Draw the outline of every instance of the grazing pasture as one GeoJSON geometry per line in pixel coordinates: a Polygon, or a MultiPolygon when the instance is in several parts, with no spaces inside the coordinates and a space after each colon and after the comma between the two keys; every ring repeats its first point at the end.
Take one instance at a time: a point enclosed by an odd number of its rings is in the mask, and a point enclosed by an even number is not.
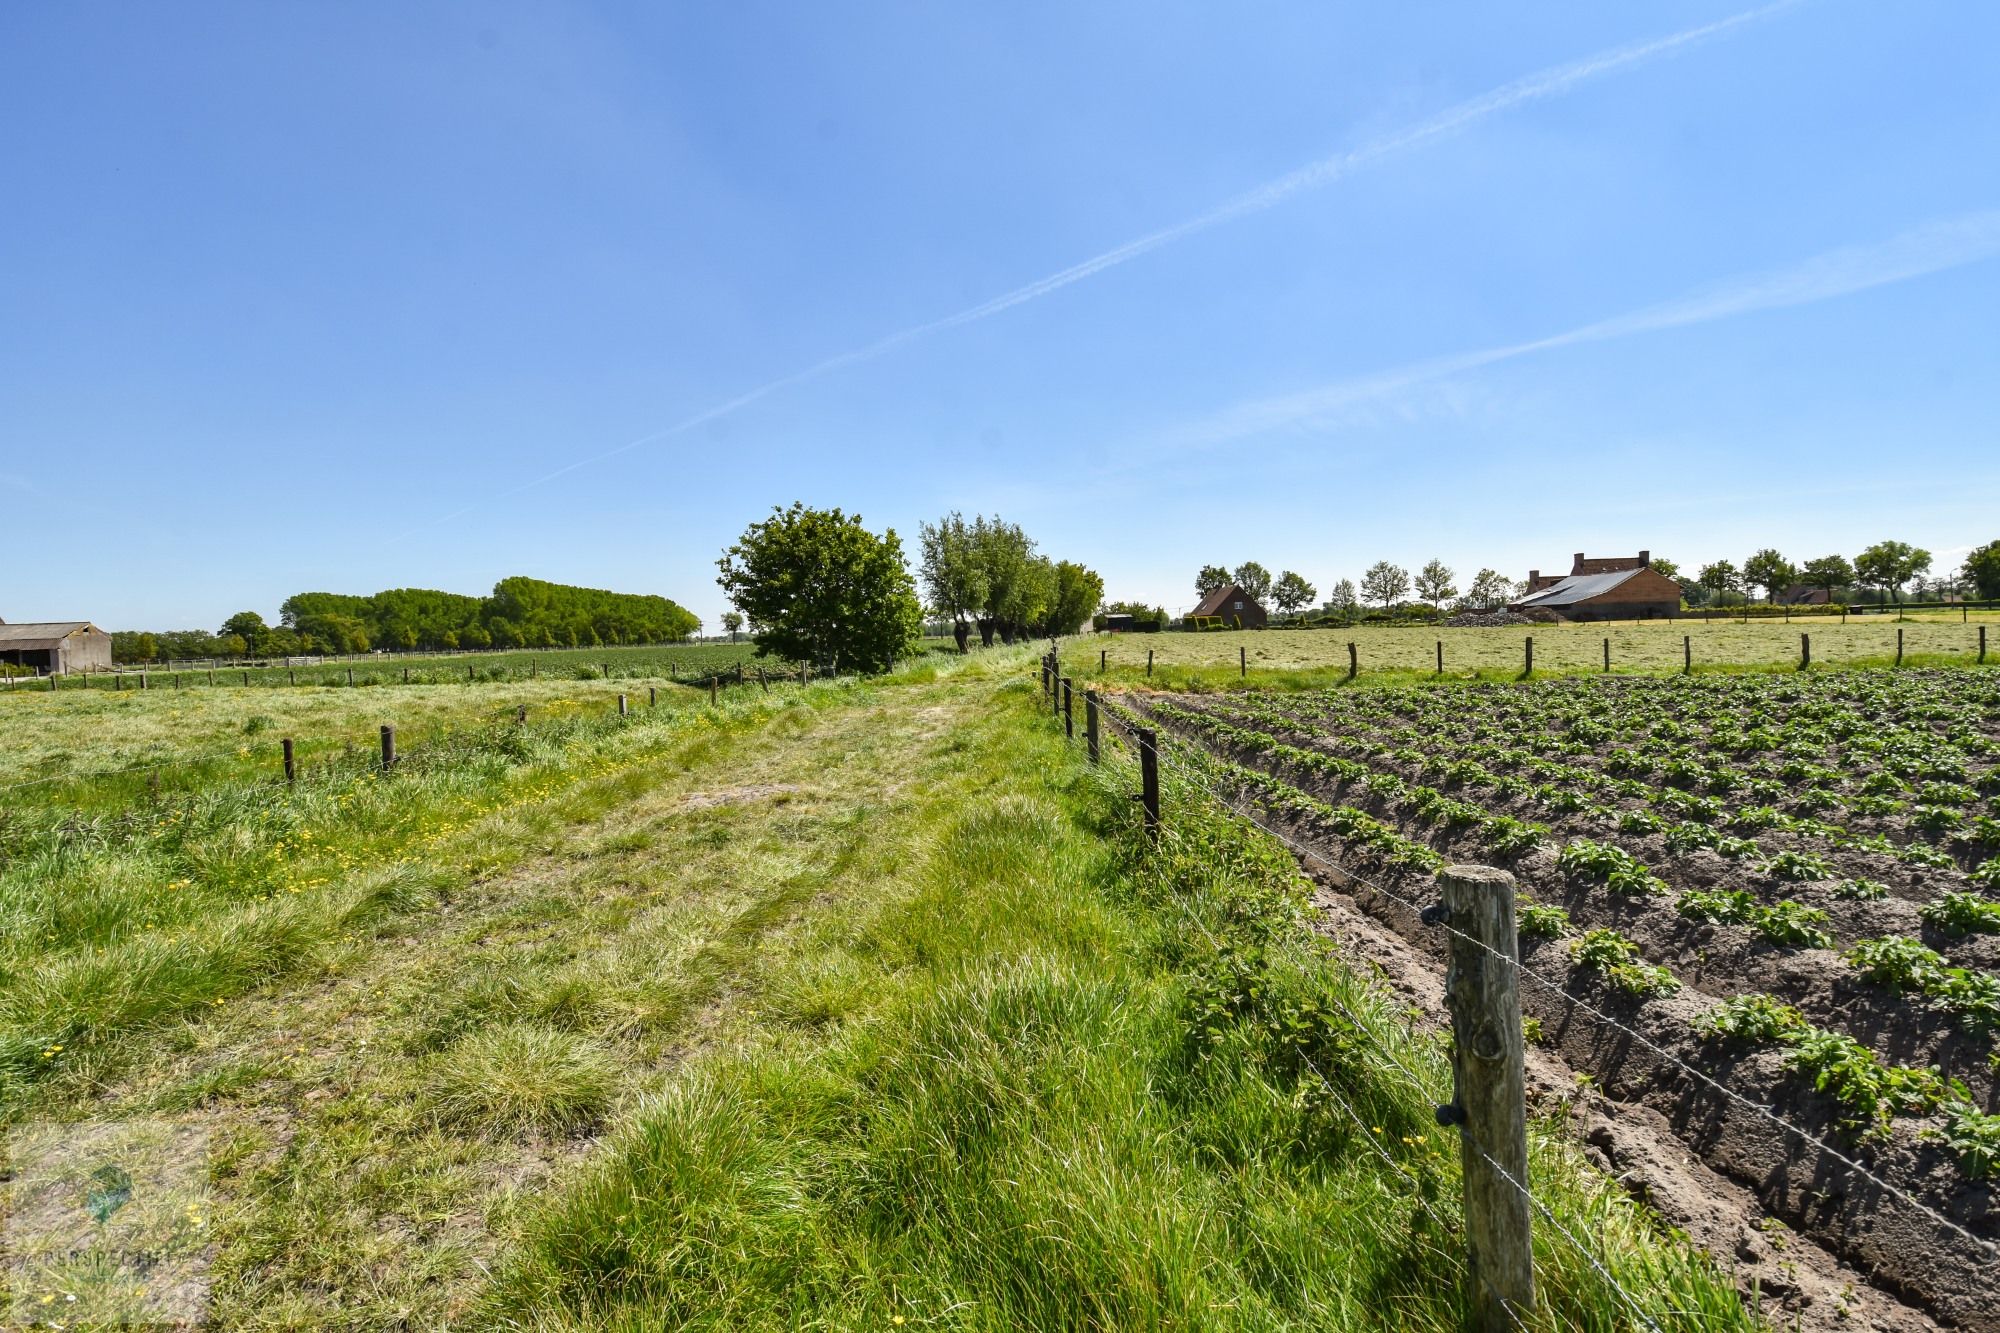
{"type": "Polygon", "coordinates": [[[1988,612],[1986,620],[1896,623],[1882,618],[1853,619],[1843,626],[1837,618],[1705,623],[1699,619],[1487,628],[1384,627],[1087,635],[1065,642],[1064,657],[1083,678],[1095,674],[1099,652],[1106,654],[1107,668],[1119,680],[1144,681],[1148,652],[1153,655],[1152,687],[1214,686],[1237,678],[1241,661],[1257,684],[1313,686],[1346,678],[1351,642],[1363,677],[1435,679],[1438,645],[1442,643],[1446,678],[1498,680],[1517,678],[1524,670],[1526,640],[1532,638],[1536,674],[1593,674],[1604,670],[1604,643],[1610,639],[1612,674],[1658,674],[1683,670],[1685,647],[1691,647],[1695,673],[1792,667],[1800,662],[1801,634],[1810,634],[1814,666],[1892,665],[1901,631],[1907,665],[1950,665],[1976,662],[1982,622],[1990,644],[1986,663],[2000,666],[2000,617],[1988,612]]]}
{"type": "Polygon", "coordinates": [[[1437,955],[1440,937],[1409,909],[1434,899],[1430,873],[1451,860],[1506,866],[1522,883],[1523,1006],[1548,1048],[1616,1100],[1656,1111],[1712,1167],[1757,1192],[1766,1207],[1844,1262],[1879,1275],[1952,1325],[2000,1329],[1993,1247],[2000,1231],[1990,1185],[2000,1170],[2000,671],[1909,669],[1289,691],[1130,695],[1172,738],[1192,777],[1328,853],[1335,882],[1390,932],[1437,955]]]}

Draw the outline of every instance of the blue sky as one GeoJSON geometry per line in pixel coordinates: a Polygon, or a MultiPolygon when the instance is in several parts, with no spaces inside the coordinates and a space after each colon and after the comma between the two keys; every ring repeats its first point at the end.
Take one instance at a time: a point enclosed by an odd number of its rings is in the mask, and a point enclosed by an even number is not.
{"type": "Polygon", "coordinates": [[[945,510],[1000,512],[1106,575],[1110,594],[1187,606],[1198,565],[1255,558],[1327,586],[1375,561],[1559,568],[1571,552],[1650,549],[1690,563],[1775,545],[1797,559],[1898,537],[1947,555],[2000,535],[2000,80],[2000,7],[1809,0],[1754,11],[1723,4],[1358,5],[10,5],[0,15],[0,380],[0,617],[89,618],[114,628],[206,626],[300,590],[430,586],[477,593],[508,573],[673,596],[714,622],[718,550],[775,503],[837,504],[904,533],[945,510]]]}

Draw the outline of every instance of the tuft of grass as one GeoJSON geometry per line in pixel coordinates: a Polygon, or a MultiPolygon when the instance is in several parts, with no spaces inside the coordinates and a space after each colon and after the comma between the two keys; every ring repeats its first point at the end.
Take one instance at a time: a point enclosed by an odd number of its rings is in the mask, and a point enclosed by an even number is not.
{"type": "Polygon", "coordinates": [[[617,1087],[619,1064],[602,1044],[588,1037],[539,1024],[519,1023],[490,1026],[475,1031],[428,1062],[422,1093],[430,1112],[445,1124],[504,1133],[525,1131],[568,1132],[597,1122],[610,1105],[617,1087]]]}

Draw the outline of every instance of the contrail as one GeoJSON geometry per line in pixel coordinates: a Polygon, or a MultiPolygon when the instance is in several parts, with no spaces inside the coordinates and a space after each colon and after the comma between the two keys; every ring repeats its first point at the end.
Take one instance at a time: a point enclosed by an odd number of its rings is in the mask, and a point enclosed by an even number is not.
{"type": "Polygon", "coordinates": [[[1177,435],[1181,444],[1208,445],[1301,423],[1420,384],[1432,382],[1492,364],[1565,347],[1694,325],[1750,313],[1815,303],[1978,262],[2000,254],[2000,209],[1972,213],[1925,224],[1873,245],[1842,247],[1790,266],[1730,281],[1675,301],[1643,308],[1545,337],[1428,360],[1234,408],[1177,435]]]}
{"type": "MultiPolygon", "coordinates": [[[[1559,96],[1583,84],[1679,51],[1798,5],[1804,0],[1780,1],[1661,38],[1620,47],[1530,75],[1453,106],[1429,118],[1348,151],[1322,158],[1256,187],[1198,215],[1144,235],[976,305],[888,335],[766,383],[663,428],[570,463],[485,498],[489,502],[532,489],[577,470],[672,437],[728,415],[775,392],[878,357],[906,343],[986,318],[1052,293],[1192,235],[1275,207],[1301,193],[1324,187],[1368,165],[1448,137],[1476,123],[1525,104],[1559,96]]],[[[433,521],[445,522],[469,512],[481,501],[433,521]]]]}

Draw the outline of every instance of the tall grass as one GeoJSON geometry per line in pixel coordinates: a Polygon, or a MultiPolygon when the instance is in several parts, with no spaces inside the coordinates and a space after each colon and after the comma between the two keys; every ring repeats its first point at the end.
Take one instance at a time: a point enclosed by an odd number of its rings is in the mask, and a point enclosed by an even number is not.
{"type": "MultiPolygon", "coordinates": [[[[1156,850],[1133,837],[1128,772],[1087,771],[1051,734],[1024,685],[1007,685],[994,722],[950,743],[977,747],[976,777],[941,806],[915,892],[883,906],[843,949],[807,950],[765,983],[769,1035],[690,1064],[620,1132],[595,1166],[546,1205],[489,1295],[483,1321],[534,1329],[955,1328],[1457,1329],[1464,1318],[1456,1149],[1431,1120],[1449,1076],[1437,1041],[1405,1028],[1391,1003],[1311,935],[1299,873],[1281,848],[1185,795],[1156,850]]],[[[1663,1328],[1755,1328],[1727,1281],[1676,1243],[1544,1125],[1534,1136],[1536,1193],[1663,1328]]],[[[1592,1265],[1543,1228],[1537,1247],[1547,1326],[1605,1331],[1633,1326],[1628,1308],[1592,1265]]]]}

